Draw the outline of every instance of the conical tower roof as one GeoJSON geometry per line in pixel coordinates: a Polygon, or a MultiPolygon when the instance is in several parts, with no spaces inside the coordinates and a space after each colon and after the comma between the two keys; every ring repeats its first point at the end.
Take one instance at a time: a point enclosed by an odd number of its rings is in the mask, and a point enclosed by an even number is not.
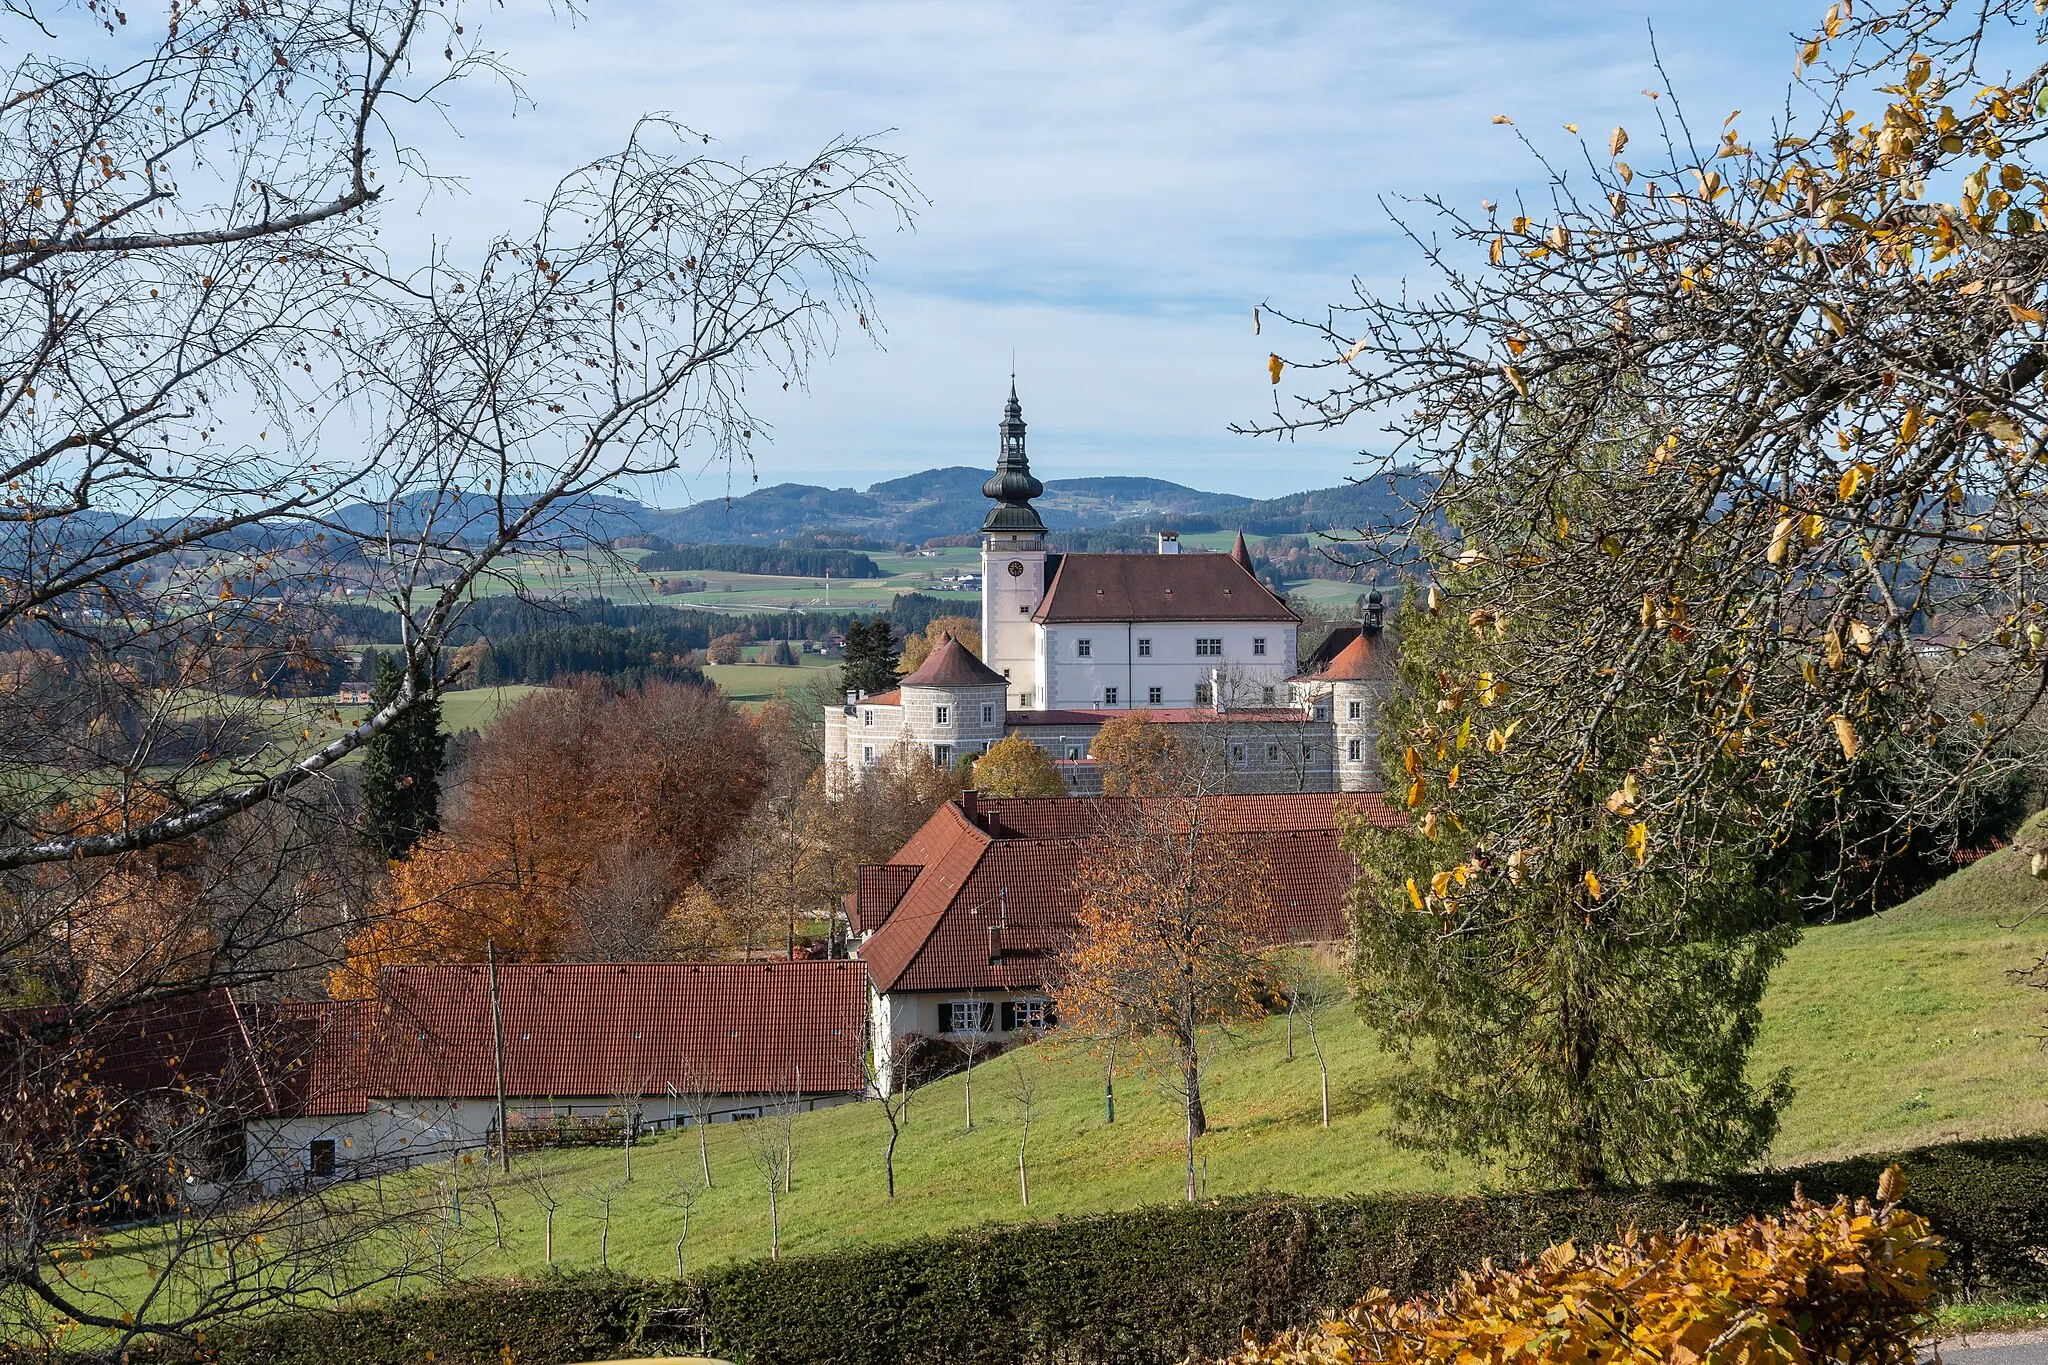
{"type": "Polygon", "coordinates": [[[901,681],[899,687],[924,687],[1007,686],[1004,676],[989,668],[948,633],[919,667],[901,681]]]}

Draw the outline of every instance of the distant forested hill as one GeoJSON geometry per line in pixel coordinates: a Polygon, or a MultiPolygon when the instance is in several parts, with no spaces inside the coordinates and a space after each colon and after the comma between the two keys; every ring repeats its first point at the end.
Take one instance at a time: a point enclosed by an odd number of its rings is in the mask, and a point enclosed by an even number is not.
{"type": "Polygon", "coordinates": [[[840,550],[782,548],[740,544],[690,544],[648,554],[637,563],[640,572],[661,573],[694,570],[713,570],[748,574],[871,579],[887,576],[866,554],[840,550]]]}

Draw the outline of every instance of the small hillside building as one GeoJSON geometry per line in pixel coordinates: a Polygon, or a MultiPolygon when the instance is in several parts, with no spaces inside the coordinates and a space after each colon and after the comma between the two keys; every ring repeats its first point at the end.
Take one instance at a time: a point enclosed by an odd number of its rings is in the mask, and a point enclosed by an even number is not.
{"type": "Polygon", "coordinates": [[[638,1129],[681,1126],[701,1107],[713,1123],[754,1118],[769,1106],[821,1107],[857,1098],[864,1084],[865,971],[857,961],[506,964],[498,967],[495,1010],[489,968],[478,963],[392,967],[380,974],[376,999],[295,1006],[306,1021],[296,1062],[273,1071],[280,1098],[273,1112],[246,1123],[246,1177],[269,1189],[377,1173],[496,1143],[498,1071],[502,1064],[510,1133],[516,1146],[524,1129],[542,1140],[548,1127],[623,1116],[638,1129]]]}
{"type": "MultiPolygon", "coordinates": [[[[1116,835],[1131,802],[1123,798],[986,799],[969,794],[939,809],[888,863],[861,867],[846,909],[871,989],[872,1031],[879,1075],[889,1076],[891,1056],[913,1036],[953,1038],[969,1033],[1004,1041],[1051,1025],[1059,964],[1072,943],[1081,909],[1076,877],[1091,845],[1116,835]]],[[[1255,836],[1268,869],[1272,942],[1338,942],[1349,934],[1343,904],[1357,868],[1340,843],[1342,821],[1350,817],[1394,825],[1403,817],[1375,794],[1316,794],[1202,797],[1206,825],[1220,833],[1255,836]]]]}

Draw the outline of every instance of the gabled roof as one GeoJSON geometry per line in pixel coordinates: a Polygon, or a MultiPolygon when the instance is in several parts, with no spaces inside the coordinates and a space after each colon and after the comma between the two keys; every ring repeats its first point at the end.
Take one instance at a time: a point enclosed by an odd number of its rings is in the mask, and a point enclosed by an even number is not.
{"type": "Polygon", "coordinates": [[[1174,622],[1266,621],[1297,624],[1300,618],[1232,556],[1216,554],[1068,554],[1063,555],[1032,620],[1042,624],[1141,621],[1174,622]]]}
{"type": "Polygon", "coordinates": [[[185,995],[126,1005],[99,1013],[63,1006],[0,1009],[0,1058],[9,1058],[39,1087],[54,1087],[63,1079],[101,1086],[124,1100],[122,1115],[139,1114],[146,1106],[133,1102],[152,1098],[179,1104],[196,1096],[223,1111],[243,1115],[275,1113],[279,1100],[266,1066],[267,1042],[228,991],[217,987],[185,995]]]}
{"type": "Polygon", "coordinates": [[[948,687],[981,686],[1008,687],[1005,679],[975,656],[950,635],[946,635],[916,670],[901,680],[899,687],[948,687]]]}
{"type": "MultiPolygon", "coordinates": [[[[507,1094],[522,1097],[604,1097],[629,1093],[656,1095],[685,1088],[694,1069],[704,1071],[719,1094],[747,1094],[799,1089],[807,1093],[850,1091],[860,1084],[864,1033],[865,971],[858,961],[507,964],[499,967],[507,1094]]],[[[389,967],[379,977],[370,1091],[376,1095],[483,1098],[495,1095],[488,969],[478,964],[389,967]]]]}
{"type": "MultiPolygon", "coordinates": [[[[1131,803],[1118,798],[1088,797],[955,801],[937,811],[890,864],[917,867],[910,887],[859,950],[877,990],[1033,989],[1047,985],[1057,960],[1072,942],[1079,907],[1074,882],[1087,851],[1098,840],[1112,837],[1131,803]]],[[[1203,817],[1217,833],[1256,836],[1270,865],[1275,940],[1330,940],[1345,934],[1343,900],[1356,868],[1339,844],[1339,812],[1351,811],[1380,824],[1398,824],[1402,817],[1375,794],[1314,794],[1204,797],[1203,817]]]]}
{"type": "Polygon", "coordinates": [[[290,1002],[255,1007],[258,1034],[265,1039],[280,1117],[303,1117],[366,1113],[372,1043],[376,1014],[373,1002],[365,1000],[290,1002]]]}

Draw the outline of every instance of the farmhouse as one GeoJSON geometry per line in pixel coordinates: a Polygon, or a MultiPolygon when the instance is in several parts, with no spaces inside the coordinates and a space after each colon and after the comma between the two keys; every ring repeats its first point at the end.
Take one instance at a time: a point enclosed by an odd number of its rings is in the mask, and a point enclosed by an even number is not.
{"type": "Polygon", "coordinates": [[[1044,492],[1029,468],[1021,408],[1013,386],[1001,423],[998,465],[982,491],[994,504],[983,522],[982,660],[948,640],[896,688],[876,695],[853,693],[825,709],[828,779],[836,786],[899,751],[917,752],[944,766],[1010,735],[1026,735],[1060,763],[1070,791],[1085,795],[1101,790],[1090,747],[1104,722],[1120,711],[1142,710],[1212,756],[1230,792],[1321,792],[1375,790],[1378,719],[1394,675],[1379,593],[1369,593],[1362,619],[1305,663],[1297,659],[1300,617],[1257,578],[1242,534],[1229,554],[1185,552],[1176,533],[1160,533],[1155,554],[1050,553],[1046,527],[1032,500],[1044,492]]]}
{"type": "MultiPolygon", "coordinates": [[[[1080,909],[1075,879],[1090,845],[1115,835],[1132,802],[1123,798],[986,799],[970,793],[938,810],[888,863],[861,867],[846,909],[857,938],[856,956],[867,967],[878,1075],[890,1076],[889,1059],[914,1036],[1006,1038],[1050,1026],[1059,961],[1071,945],[1080,909]]],[[[1357,869],[1340,845],[1340,821],[1350,815],[1390,826],[1402,817],[1376,795],[1324,794],[1201,797],[1205,825],[1220,834],[1252,835],[1269,880],[1273,942],[1330,942],[1347,935],[1343,902],[1357,869]]]]}
{"type": "Polygon", "coordinates": [[[477,963],[386,968],[375,999],[294,1007],[296,1054],[276,1075],[277,1104],[246,1123],[246,1177],[271,1188],[392,1169],[495,1143],[500,1065],[512,1140],[572,1135],[596,1121],[646,1128],[757,1117],[768,1106],[820,1107],[856,1098],[864,1077],[864,971],[859,963],[844,961],[506,964],[498,967],[494,1002],[490,969],[477,963]]]}

